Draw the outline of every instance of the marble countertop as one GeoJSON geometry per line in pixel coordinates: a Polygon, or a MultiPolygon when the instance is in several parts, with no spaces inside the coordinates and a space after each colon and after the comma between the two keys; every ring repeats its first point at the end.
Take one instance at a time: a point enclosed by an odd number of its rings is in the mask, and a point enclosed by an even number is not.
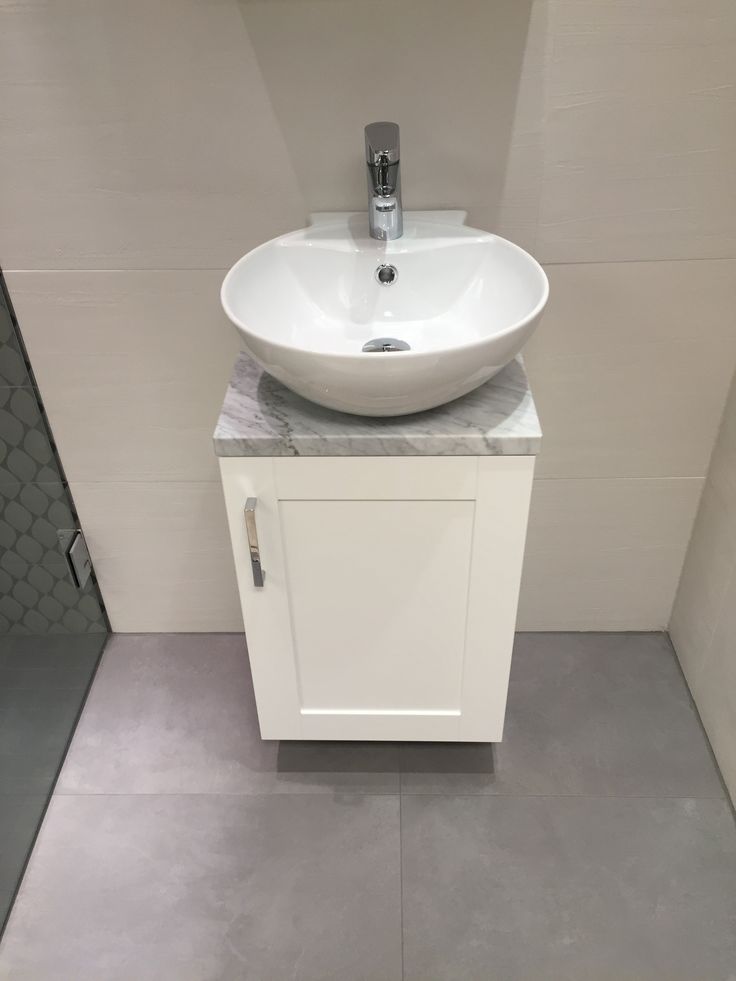
{"type": "Polygon", "coordinates": [[[536,455],[540,450],[542,434],[527,376],[520,358],[512,362],[487,383],[465,396],[443,406],[412,415],[396,417],[365,417],[341,413],[318,406],[293,393],[269,375],[244,352],[236,361],[214,435],[214,447],[217,456],[297,456],[536,455]]]}

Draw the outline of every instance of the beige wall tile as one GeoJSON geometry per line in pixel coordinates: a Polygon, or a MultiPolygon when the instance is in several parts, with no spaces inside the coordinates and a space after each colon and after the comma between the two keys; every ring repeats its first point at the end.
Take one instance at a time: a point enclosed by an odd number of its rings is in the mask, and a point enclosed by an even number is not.
{"type": "Polygon", "coordinates": [[[736,357],[736,338],[732,312],[736,307],[736,260],[681,262],[581,264],[547,267],[551,288],[550,301],[538,330],[524,351],[544,431],[544,441],[537,472],[541,476],[584,477],[704,477],[736,357]]]}
{"type": "Polygon", "coordinates": [[[0,258],[5,268],[224,268],[257,243],[303,223],[306,211],[236,0],[95,0],[34,0],[28,3],[0,0],[2,27],[0,34],[0,258]]]}
{"type": "Polygon", "coordinates": [[[734,379],[717,440],[677,593],[670,625],[672,639],[731,795],[736,799],[736,379],[734,379]]]}
{"type": "Polygon", "coordinates": [[[736,9],[730,0],[704,0],[696,12],[681,0],[623,3],[581,0],[459,0],[451,6],[439,0],[342,0],[221,0],[101,1],[91,6],[84,0],[0,0],[4,26],[0,39],[0,203],[3,213],[0,253],[5,268],[223,267],[252,245],[302,222],[308,210],[363,207],[361,130],[365,120],[392,115],[403,125],[405,198],[410,207],[468,207],[472,220],[535,247],[538,210],[541,218],[539,254],[550,262],[735,256],[736,191],[730,178],[736,157],[736,9]]]}
{"type": "Polygon", "coordinates": [[[736,157],[736,7],[731,0],[704,0],[696,5],[680,0],[618,2],[614,0],[550,0],[550,58],[548,71],[545,161],[539,241],[541,259],[560,262],[736,256],[736,187],[732,178],[736,157]]]}
{"type": "Polygon", "coordinates": [[[531,10],[523,57],[523,61],[501,194],[498,203],[492,201],[485,207],[480,204],[474,207],[471,220],[479,226],[507,238],[536,255],[540,200],[544,160],[544,130],[548,36],[547,0],[534,0],[531,10]]]}
{"type": "Polygon", "coordinates": [[[675,648],[690,686],[694,689],[711,645],[721,612],[728,582],[736,567],[736,546],[733,533],[728,533],[729,525],[736,528],[736,508],[730,513],[727,503],[714,489],[712,482],[708,479],[704,488],[687,553],[682,569],[669,627],[675,648]]]}
{"type": "MultiPolygon", "coordinates": [[[[736,303],[736,261],[715,262],[600,264],[550,267],[552,298],[540,328],[525,353],[545,433],[539,476],[703,476],[736,353],[736,338],[727,313],[736,303]]],[[[213,479],[216,475],[209,439],[239,342],[220,309],[218,294],[223,271],[11,272],[7,278],[69,476],[74,480],[155,479],[213,479]]]]}
{"type": "MultiPolygon", "coordinates": [[[[519,629],[661,629],[667,622],[700,482],[671,480],[631,481],[541,480],[535,484],[519,617],[519,629]]],[[[73,483],[71,487],[115,631],[237,630],[242,627],[220,488],[216,483],[73,483]]]]}
{"type": "Polygon", "coordinates": [[[114,632],[239,631],[243,628],[221,488],[217,482],[160,483],[140,482],[95,483],[79,482],[70,484],[114,632]]]}
{"type": "MultiPolygon", "coordinates": [[[[690,685],[694,688],[712,645],[722,611],[728,583],[736,573],[736,376],[730,391],[711,459],[710,466],[679,583],[670,626],[670,630],[677,652],[690,685]]],[[[736,650],[736,635],[732,640],[736,650]]]]}
{"type": "Polygon", "coordinates": [[[540,62],[545,42],[545,3],[537,3],[538,13],[530,24],[531,0],[400,0],[341,0],[281,0],[277,3],[239,0],[243,18],[299,183],[311,211],[365,208],[365,179],[362,167],[362,125],[374,119],[394,119],[401,125],[403,194],[407,208],[462,207],[470,211],[470,219],[494,230],[500,222],[505,185],[509,181],[503,212],[504,227],[526,231],[538,204],[541,150],[537,134],[541,121],[543,80],[540,62]],[[522,66],[525,74],[523,93],[519,93],[522,66]]]}
{"type": "MultiPolygon", "coordinates": [[[[545,431],[540,477],[535,494],[520,617],[526,628],[656,629],[665,624],[736,350],[732,321],[736,278],[733,262],[629,262],[633,260],[736,255],[734,169],[736,149],[736,10],[730,0],[631,2],[608,0],[400,0],[128,0],[0,0],[0,259],[9,275],[11,290],[117,630],[238,629],[240,618],[210,436],[237,344],[216,299],[223,270],[250,246],[303,223],[308,210],[364,207],[361,127],[372,118],[393,117],[402,125],[404,190],[407,207],[467,207],[471,221],[509,236],[552,262],[583,263],[550,268],[553,299],[527,355],[545,431]],[[628,260],[619,264],[589,264],[596,259],[628,260]]],[[[731,471],[715,462],[713,483],[722,497],[731,471]]]]}
{"type": "MultiPolygon", "coordinates": [[[[664,630],[676,583],[676,574],[672,574],[672,565],[677,561],[678,553],[673,549],[667,553],[659,552],[655,569],[643,568],[640,560],[633,557],[628,576],[593,581],[551,579],[547,582],[524,583],[520,597],[517,629],[521,631],[659,631],[664,630]]],[[[597,552],[592,545],[590,552],[592,558],[597,552]]]]}
{"type": "Polygon", "coordinates": [[[736,542],[736,373],[732,382],[713,453],[709,473],[709,479],[720,498],[728,508],[728,533],[732,540],[736,542]]]}
{"type": "Polygon", "coordinates": [[[72,481],[151,480],[217,480],[218,476],[211,438],[239,343],[236,332],[220,309],[219,291],[224,271],[165,271],[19,272],[7,274],[12,297],[68,477],[72,481]]]}
{"type": "Polygon", "coordinates": [[[440,0],[373,1],[289,0],[269,4],[247,0],[131,0],[122,5],[114,0],[39,0],[26,4],[0,0],[4,26],[0,39],[0,203],[4,216],[0,237],[0,255],[6,268],[225,268],[253,245],[303,223],[308,211],[364,207],[362,126],[371,119],[393,117],[402,124],[405,199],[409,207],[468,207],[474,220],[533,241],[541,180],[543,84],[541,57],[546,41],[546,0],[538,0],[534,39],[528,38],[532,0],[460,0],[451,6],[440,0]],[[526,81],[519,93],[522,62],[526,81]]]}
{"type": "Polygon", "coordinates": [[[719,619],[712,643],[702,667],[692,688],[694,697],[720,767],[725,782],[733,799],[736,800],[736,571],[733,571],[726,589],[719,619]]]}
{"type": "Polygon", "coordinates": [[[534,485],[519,611],[519,629],[536,630],[588,629],[592,630],[663,629],[667,623],[702,483],[698,480],[654,479],[589,480],[540,479],[534,485]]]}

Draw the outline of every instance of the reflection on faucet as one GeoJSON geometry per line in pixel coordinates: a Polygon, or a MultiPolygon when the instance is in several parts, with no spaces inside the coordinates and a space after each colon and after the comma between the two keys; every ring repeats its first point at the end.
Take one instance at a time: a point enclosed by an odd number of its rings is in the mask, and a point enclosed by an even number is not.
{"type": "Polygon", "coordinates": [[[368,193],[368,217],[371,237],[380,240],[392,240],[401,237],[403,229],[400,177],[399,126],[395,123],[382,121],[369,124],[365,128],[365,141],[368,193]]]}

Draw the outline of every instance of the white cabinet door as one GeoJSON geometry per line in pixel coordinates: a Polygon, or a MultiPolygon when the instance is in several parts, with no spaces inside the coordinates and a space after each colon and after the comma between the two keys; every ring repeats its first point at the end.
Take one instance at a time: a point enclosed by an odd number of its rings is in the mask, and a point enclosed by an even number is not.
{"type": "Polygon", "coordinates": [[[262,734],[264,738],[493,741],[501,738],[534,458],[520,457],[362,458],[222,458],[221,468],[262,734]],[[244,511],[247,498],[257,498],[255,514],[264,586],[254,583],[244,511]]]}

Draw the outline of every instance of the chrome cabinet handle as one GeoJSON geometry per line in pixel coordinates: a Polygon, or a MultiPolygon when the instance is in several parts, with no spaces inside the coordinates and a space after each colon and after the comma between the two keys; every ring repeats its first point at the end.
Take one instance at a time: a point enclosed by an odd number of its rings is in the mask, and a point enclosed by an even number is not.
{"type": "Polygon", "coordinates": [[[259,547],[256,523],[256,514],[257,498],[253,497],[249,497],[246,502],[244,512],[254,586],[259,588],[264,586],[265,572],[262,567],[259,547]]]}

